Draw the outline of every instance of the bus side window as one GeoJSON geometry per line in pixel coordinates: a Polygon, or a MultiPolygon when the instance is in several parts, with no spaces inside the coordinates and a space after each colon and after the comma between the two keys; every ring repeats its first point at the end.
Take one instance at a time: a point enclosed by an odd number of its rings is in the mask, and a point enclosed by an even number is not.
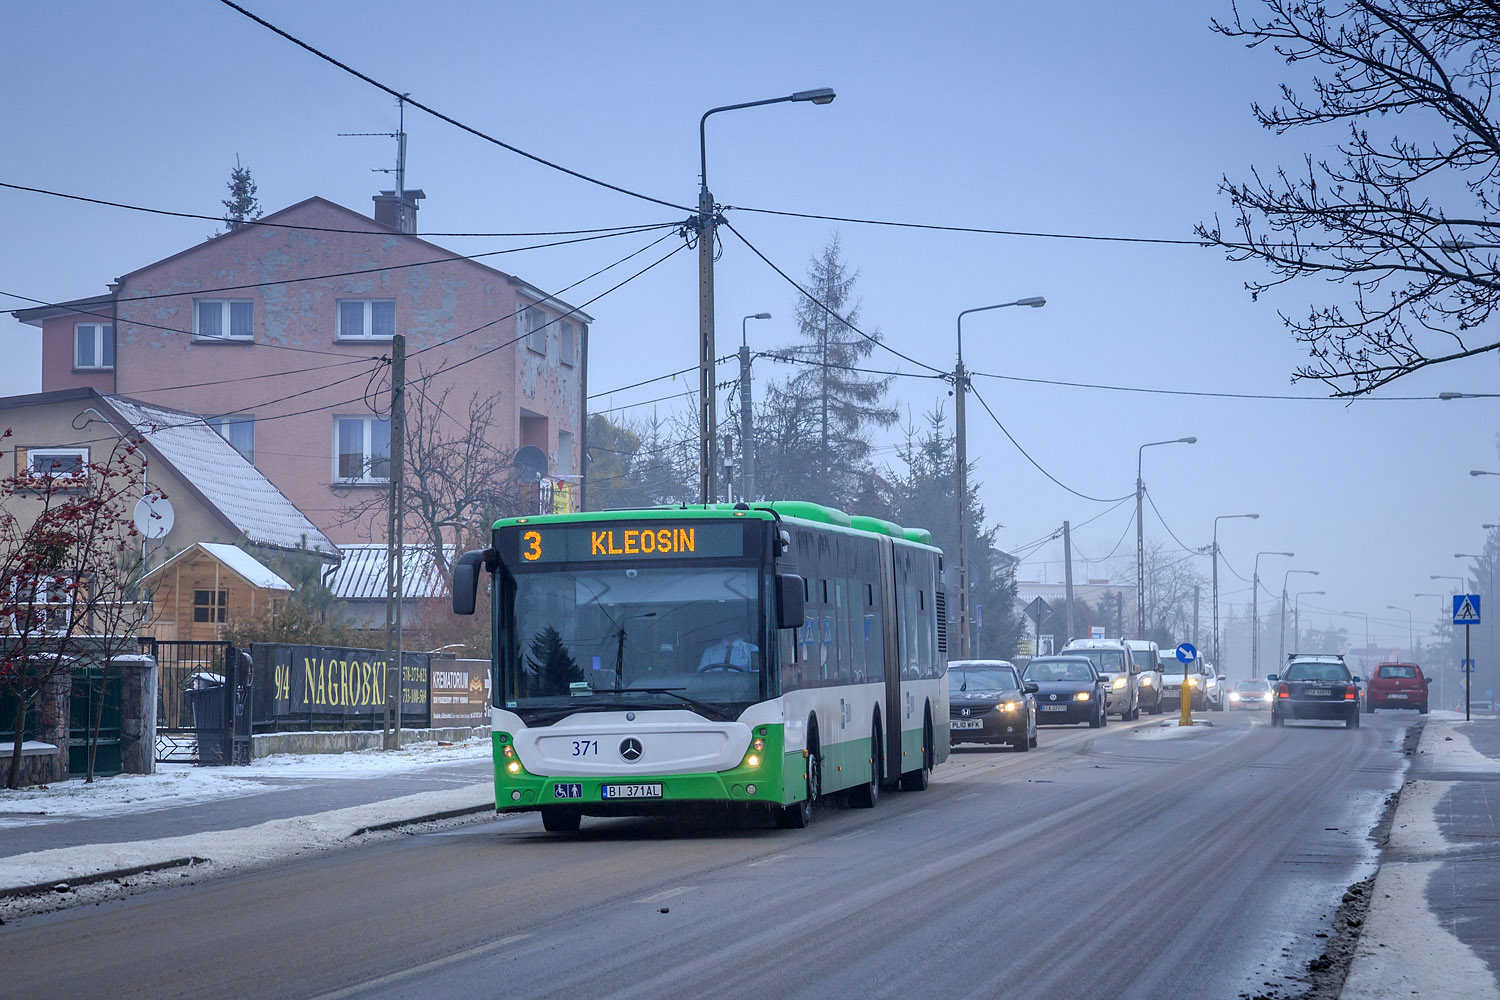
{"type": "Polygon", "coordinates": [[[849,622],[849,586],[846,578],[839,578],[834,583],[835,592],[836,646],[838,676],[841,683],[849,683],[853,682],[852,665],[852,655],[849,622]]]}

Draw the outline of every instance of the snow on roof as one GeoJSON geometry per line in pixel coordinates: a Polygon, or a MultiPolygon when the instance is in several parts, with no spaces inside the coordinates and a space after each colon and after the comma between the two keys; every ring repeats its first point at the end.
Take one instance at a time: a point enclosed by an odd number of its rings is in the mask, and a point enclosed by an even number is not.
{"type": "Polygon", "coordinates": [[[252,543],[293,550],[302,542],[313,552],[337,556],[339,549],[296,508],[278,489],[200,416],[150,406],[115,395],[106,399],[184,479],[190,483],[252,543]]]}
{"type": "MultiPolygon", "coordinates": [[[[386,598],[387,546],[383,544],[354,544],[342,546],[343,560],[328,583],[336,598],[348,600],[373,600],[386,598]]],[[[424,546],[407,544],[402,555],[405,598],[440,598],[446,595],[445,568],[435,565],[431,550],[424,546]]],[[[445,545],[445,558],[451,560],[457,553],[457,546],[445,545]]]]}
{"type": "Polygon", "coordinates": [[[147,574],[147,580],[163,573],[180,560],[187,560],[197,550],[201,549],[256,588],[271,590],[293,591],[292,586],[248,553],[232,545],[217,543],[197,542],[175,555],[147,574]]]}

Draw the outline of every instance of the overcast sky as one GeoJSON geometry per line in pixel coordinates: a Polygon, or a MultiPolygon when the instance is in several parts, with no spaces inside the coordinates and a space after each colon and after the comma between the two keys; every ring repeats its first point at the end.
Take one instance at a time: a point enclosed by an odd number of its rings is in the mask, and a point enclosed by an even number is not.
{"type": "MultiPolygon", "coordinates": [[[[828,85],[839,93],[831,106],[782,105],[718,115],[709,124],[709,182],[720,203],[824,214],[1076,235],[1191,238],[1194,223],[1228,211],[1219,177],[1330,153],[1336,134],[1270,135],[1250,118],[1252,100],[1272,101],[1284,64],[1210,33],[1209,16],[1228,12],[1222,0],[1163,0],[1154,4],[794,3],[507,4],[370,0],[359,7],[249,0],[251,10],[382,81],[503,140],[609,182],[685,206],[696,203],[698,117],[708,108],[828,85]]],[[[1500,479],[1468,477],[1469,468],[1497,469],[1495,400],[1327,401],[1323,387],[1289,380],[1304,356],[1276,315],[1342,296],[1340,287],[1303,281],[1252,302],[1242,285],[1260,272],[1205,248],[887,229],[731,211],[727,217],[772,260],[801,278],[810,256],[836,231],[859,274],[863,316],[894,348],[939,368],[952,368],[955,314],[978,305],[1044,294],[1046,309],[1004,309],[965,320],[965,362],[977,372],[1118,386],[1308,397],[1304,400],[1230,400],[976,379],[975,387],[1038,464],[1077,492],[1101,498],[1132,494],[1140,443],[1195,434],[1199,444],[1147,449],[1144,479],[1171,531],[1191,548],[1209,544],[1214,515],[1255,511],[1261,519],[1221,522],[1220,545],[1232,569],[1248,577],[1256,551],[1293,550],[1296,560],[1262,559],[1263,580],[1276,592],[1288,567],[1320,570],[1290,588],[1328,591],[1303,601],[1304,617],[1363,636],[1363,618],[1325,618],[1316,610],[1369,612],[1373,640],[1406,645],[1406,607],[1430,625],[1440,602],[1412,595],[1451,588],[1429,575],[1463,573],[1500,501],[1500,479]]],[[[394,101],[216,2],[27,4],[8,8],[6,142],[0,146],[0,180],[158,208],[217,214],[236,155],[251,169],[268,213],[316,194],[366,213],[395,151],[392,140],[336,135],[394,130],[394,101]]],[[[420,232],[526,232],[673,220],[682,213],[589,185],[518,157],[419,112],[408,112],[409,186],[425,189],[420,232]]],[[[0,189],[0,290],[51,302],[101,292],[112,278],[204,239],[213,226],[0,189]]],[[[592,306],[590,389],[605,390],[696,363],[696,255],[687,252],[592,306]]],[[[968,446],[1003,547],[1027,552],[1022,579],[1061,579],[1061,543],[1025,548],[1068,520],[1078,525],[1106,509],[1050,483],[972,403],[968,446]]],[[[741,315],[766,310],[775,318],[749,327],[753,348],[790,343],[795,292],[727,233],[716,279],[721,354],[737,346],[741,315]]],[[[648,241],[634,237],[496,258],[493,263],[543,288],[561,288],[648,241]]],[[[1077,577],[1130,578],[1132,503],[1076,530],[1077,577]]],[[[38,330],[0,317],[0,395],[39,389],[38,330]]],[[[1384,396],[1493,391],[1498,361],[1483,357],[1400,380],[1384,396]]],[[[913,417],[951,401],[942,382],[901,377],[891,391],[913,417]]],[[[595,408],[620,406],[691,388],[682,378],[592,400],[595,408]]],[[[459,238],[436,241],[472,253],[527,241],[459,238]]],[[[1222,569],[1223,604],[1248,602],[1249,586],[1222,569]]],[[[611,273],[568,294],[579,302],[619,280],[611,273]]],[[[1146,537],[1176,545],[1148,507],[1146,537]]],[[[922,371],[879,350],[871,365],[922,371]]],[[[774,363],[757,361],[757,378],[785,376],[774,363]]],[[[690,406],[677,399],[654,405],[663,414],[690,406]]],[[[644,418],[651,405],[612,414],[644,418]]]]}

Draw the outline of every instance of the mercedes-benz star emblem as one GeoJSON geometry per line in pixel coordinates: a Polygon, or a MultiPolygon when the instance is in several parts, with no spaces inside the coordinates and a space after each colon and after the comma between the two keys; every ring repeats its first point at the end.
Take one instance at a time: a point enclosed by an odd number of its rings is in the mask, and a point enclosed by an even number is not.
{"type": "Polygon", "coordinates": [[[1056,701],[1058,696],[1054,693],[1049,695],[1049,701],[1056,701]]]}
{"type": "Polygon", "coordinates": [[[970,716],[971,712],[971,708],[966,707],[961,710],[961,716],[966,718],[970,716]]]}
{"type": "Polygon", "coordinates": [[[639,759],[642,755],[643,751],[643,747],[640,741],[635,738],[627,738],[620,743],[619,751],[622,758],[629,762],[633,762],[639,759]]]}

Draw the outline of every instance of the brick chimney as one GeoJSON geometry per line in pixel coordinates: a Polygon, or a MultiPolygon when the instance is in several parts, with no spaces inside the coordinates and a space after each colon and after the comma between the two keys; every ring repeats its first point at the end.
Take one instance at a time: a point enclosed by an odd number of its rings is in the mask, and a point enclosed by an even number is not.
{"type": "Polygon", "coordinates": [[[417,234],[416,219],[419,200],[425,199],[425,193],[420,189],[408,189],[404,190],[404,199],[398,199],[394,190],[384,190],[372,198],[375,204],[373,217],[377,222],[409,234],[417,234]]]}

